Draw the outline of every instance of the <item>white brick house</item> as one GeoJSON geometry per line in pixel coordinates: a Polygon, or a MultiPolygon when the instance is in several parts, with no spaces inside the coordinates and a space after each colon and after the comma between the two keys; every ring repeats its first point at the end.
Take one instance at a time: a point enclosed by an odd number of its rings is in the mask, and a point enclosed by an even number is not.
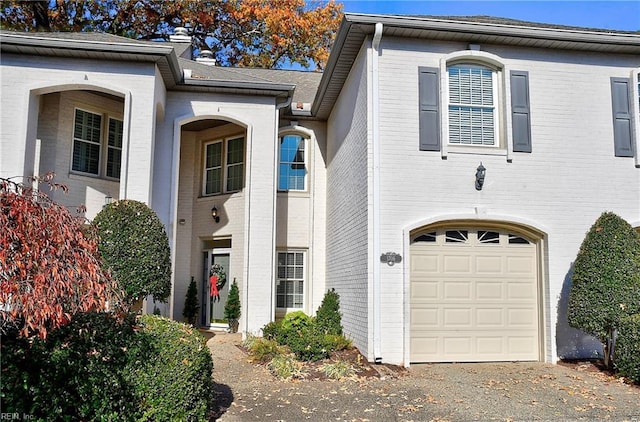
{"type": "Polygon", "coordinates": [[[150,303],[179,321],[190,277],[197,280],[203,306],[200,325],[213,326],[222,322],[222,307],[230,281],[236,278],[241,290],[241,331],[257,333],[264,324],[295,308],[314,314],[327,288],[339,291],[345,332],[370,360],[399,364],[430,361],[536,360],[555,362],[559,357],[590,356],[599,350],[597,343],[566,324],[566,302],[573,261],[586,232],[603,210],[612,211],[640,227],[640,124],[639,102],[640,38],[639,34],[558,27],[497,19],[381,16],[346,14],[324,73],[224,68],[190,60],[189,43],[147,43],[101,34],[19,33],[0,31],[2,96],[0,151],[0,178],[56,171],[57,180],[70,186],[70,195],[54,194],[54,199],[69,206],[84,204],[91,219],[111,197],[137,199],[152,206],[166,226],[172,250],[173,290],[168,306],[150,303]],[[211,301],[206,271],[213,262],[224,266],[228,278],[219,303],[211,301]]]}

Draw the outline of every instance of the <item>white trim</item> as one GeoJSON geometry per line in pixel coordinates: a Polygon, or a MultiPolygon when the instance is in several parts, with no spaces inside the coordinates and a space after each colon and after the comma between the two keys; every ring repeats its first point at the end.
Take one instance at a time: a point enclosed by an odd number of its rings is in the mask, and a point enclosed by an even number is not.
{"type": "Polygon", "coordinates": [[[632,125],[632,133],[634,145],[635,167],[640,168],[640,86],[640,68],[632,70],[631,75],[631,103],[632,125]]]}
{"type": "Polygon", "coordinates": [[[371,43],[371,104],[372,109],[371,122],[373,164],[372,179],[373,186],[372,191],[372,217],[373,256],[369,259],[372,263],[373,275],[372,285],[373,295],[373,353],[374,363],[382,362],[381,331],[381,264],[378,260],[381,249],[380,223],[381,219],[380,212],[380,154],[380,125],[379,63],[379,57],[382,53],[380,44],[383,33],[383,24],[378,22],[375,26],[375,31],[371,43]]]}

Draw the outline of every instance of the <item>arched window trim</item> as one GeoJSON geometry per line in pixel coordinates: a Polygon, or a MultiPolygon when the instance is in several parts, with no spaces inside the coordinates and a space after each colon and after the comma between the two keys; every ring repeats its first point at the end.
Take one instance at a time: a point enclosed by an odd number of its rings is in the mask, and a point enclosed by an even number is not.
{"type": "Polygon", "coordinates": [[[280,128],[278,135],[278,171],[277,192],[309,192],[310,176],[311,148],[312,143],[315,139],[315,133],[311,130],[294,124],[292,125],[280,128]],[[304,143],[304,164],[305,170],[304,181],[304,185],[303,189],[282,188],[280,184],[281,168],[281,139],[288,135],[300,136],[304,143]]]}
{"type": "Polygon", "coordinates": [[[442,158],[446,158],[450,152],[495,155],[506,155],[507,161],[511,161],[513,153],[513,145],[511,113],[507,112],[511,109],[510,86],[509,74],[510,68],[500,57],[494,54],[478,50],[465,50],[451,53],[443,57],[440,61],[440,86],[442,87],[440,99],[440,107],[443,111],[440,115],[442,141],[441,154],[442,158]],[[495,106],[496,114],[496,134],[497,146],[493,148],[481,147],[466,145],[449,145],[449,82],[448,67],[460,64],[470,64],[488,68],[495,72],[496,96],[497,102],[495,106]]]}

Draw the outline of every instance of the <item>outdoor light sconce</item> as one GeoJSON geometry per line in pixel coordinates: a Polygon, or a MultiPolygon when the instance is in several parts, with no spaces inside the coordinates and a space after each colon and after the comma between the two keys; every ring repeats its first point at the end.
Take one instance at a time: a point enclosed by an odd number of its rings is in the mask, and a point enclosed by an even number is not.
{"type": "Polygon", "coordinates": [[[219,223],[220,217],[218,213],[218,209],[214,206],[211,210],[211,215],[213,219],[216,223],[219,223]]]}
{"type": "Polygon", "coordinates": [[[401,263],[402,259],[401,255],[394,252],[389,252],[381,254],[380,260],[382,263],[386,263],[390,266],[392,266],[396,263],[401,263]]]}
{"type": "Polygon", "coordinates": [[[477,169],[475,177],[475,187],[478,191],[482,190],[485,178],[486,170],[486,168],[482,165],[482,161],[477,168],[477,169]]]}
{"type": "Polygon", "coordinates": [[[105,196],[105,199],[103,208],[109,205],[113,202],[113,197],[109,194],[105,196]]]}

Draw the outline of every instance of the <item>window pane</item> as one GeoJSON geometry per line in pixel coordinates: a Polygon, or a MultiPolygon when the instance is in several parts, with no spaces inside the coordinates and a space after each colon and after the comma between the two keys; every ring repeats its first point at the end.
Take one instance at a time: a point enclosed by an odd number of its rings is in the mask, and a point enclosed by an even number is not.
{"type": "Polygon", "coordinates": [[[491,231],[487,231],[479,230],[477,233],[478,241],[483,244],[499,244],[499,233],[497,232],[491,231]]]}
{"type": "Polygon", "coordinates": [[[305,190],[305,185],[306,166],[305,163],[305,141],[300,135],[285,135],[280,140],[280,154],[279,177],[278,190],[305,190]]]}
{"type": "Polygon", "coordinates": [[[221,192],[221,168],[214,168],[206,171],[205,194],[213,194],[221,192]]]}
{"type": "Polygon", "coordinates": [[[243,162],[243,155],[244,138],[237,138],[228,141],[227,164],[235,164],[243,162]]]}
{"type": "Polygon", "coordinates": [[[106,174],[109,177],[120,178],[122,142],[123,134],[123,122],[119,120],[110,118],[108,132],[107,165],[106,174]]]}
{"type": "Polygon", "coordinates": [[[448,68],[449,86],[449,127],[450,137],[449,142],[453,144],[478,145],[495,145],[494,104],[493,71],[487,68],[466,65],[468,66],[452,66],[448,68]]]}
{"type": "Polygon", "coordinates": [[[108,152],[107,165],[107,176],[119,179],[120,175],[121,163],[121,149],[109,148],[108,152]]]}
{"type": "Polygon", "coordinates": [[[75,110],[75,116],[72,163],[72,170],[98,175],[99,173],[100,151],[101,127],[102,115],[87,112],[82,110],[75,110]]]}
{"type": "Polygon", "coordinates": [[[278,252],[277,257],[278,266],[277,269],[278,278],[276,282],[276,301],[277,307],[284,308],[302,308],[304,299],[304,254],[301,252],[278,252]]]}
{"type": "Polygon", "coordinates": [[[227,191],[231,192],[234,191],[238,191],[242,189],[243,185],[243,163],[228,167],[227,180],[227,191]]]}
{"type": "Polygon", "coordinates": [[[73,170],[98,175],[99,161],[100,145],[75,140],[74,143],[72,168],[73,170]]]}
{"type": "Polygon", "coordinates": [[[221,166],[222,154],[222,145],[221,141],[216,143],[208,144],[206,147],[206,161],[205,166],[207,169],[221,166]]]}

